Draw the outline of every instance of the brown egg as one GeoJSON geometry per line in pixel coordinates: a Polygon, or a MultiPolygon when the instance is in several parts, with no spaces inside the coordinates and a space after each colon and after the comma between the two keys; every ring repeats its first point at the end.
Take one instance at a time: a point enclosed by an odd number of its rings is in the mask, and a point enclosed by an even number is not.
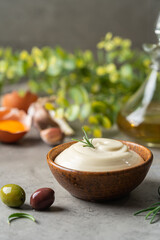
{"type": "Polygon", "coordinates": [[[2,107],[1,109],[0,107],[0,121],[7,120],[15,120],[21,123],[24,127],[24,129],[22,131],[12,132],[8,130],[4,130],[0,129],[0,141],[6,143],[12,143],[17,141],[20,139],[30,130],[31,126],[31,117],[24,112],[23,110],[19,110],[15,108],[13,108],[11,109],[2,107]]]}
{"type": "Polygon", "coordinates": [[[28,91],[26,92],[24,96],[20,96],[18,92],[14,91],[13,92],[6,94],[2,97],[2,102],[1,102],[3,107],[13,108],[17,108],[21,110],[24,110],[26,113],[28,109],[31,104],[31,103],[35,102],[38,98],[38,96],[28,91]]]}

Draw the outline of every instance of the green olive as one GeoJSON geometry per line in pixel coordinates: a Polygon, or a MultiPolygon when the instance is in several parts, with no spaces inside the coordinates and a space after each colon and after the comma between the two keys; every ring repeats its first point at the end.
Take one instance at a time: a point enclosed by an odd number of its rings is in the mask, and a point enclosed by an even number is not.
{"type": "Polygon", "coordinates": [[[23,189],[18,185],[14,184],[8,184],[4,186],[0,189],[0,196],[3,203],[10,207],[20,207],[25,201],[25,193],[23,189]]]}

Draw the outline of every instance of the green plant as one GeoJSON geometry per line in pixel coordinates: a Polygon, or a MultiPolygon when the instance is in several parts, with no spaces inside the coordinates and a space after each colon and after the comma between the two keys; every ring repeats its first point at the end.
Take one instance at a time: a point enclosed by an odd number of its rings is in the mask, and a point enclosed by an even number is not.
{"type": "MultiPolygon", "coordinates": [[[[154,223],[158,221],[159,221],[160,217],[159,219],[160,209],[160,202],[156,202],[158,203],[155,203],[144,209],[142,209],[138,211],[135,213],[134,214],[135,216],[141,213],[148,212],[145,217],[145,221],[146,220],[150,219],[148,218],[151,217],[150,224],[154,223]],[[155,219],[156,217],[156,221],[155,219]]],[[[158,189],[158,193],[160,196],[160,186],[158,189]]]]}
{"type": "Polygon", "coordinates": [[[150,59],[143,52],[131,49],[131,40],[113,37],[111,33],[107,33],[105,37],[97,46],[97,58],[94,57],[91,51],[77,51],[73,54],[69,53],[58,47],[54,49],[47,47],[40,49],[34,46],[30,53],[25,50],[18,52],[14,52],[9,48],[0,50],[0,87],[2,88],[4,83],[13,83],[24,78],[28,80],[29,88],[34,92],[43,92],[56,95],[56,101],[53,107],[56,112],[56,116],[60,117],[64,117],[70,122],[79,119],[87,132],[91,133],[97,137],[101,137],[103,128],[110,128],[115,122],[117,114],[121,106],[137,89],[144,80],[149,69],[150,59]]]}
{"type": "Polygon", "coordinates": [[[10,222],[12,221],[19,218],[26,218],[32,220],[34,222],[36,222],[35,218],[31,215],[26,213],[14,213],[10,215],[9,214],[8,220],[8,224],[12,223],[10,222]]]}
{"type": "Polygon", "coordinates": [[[87,135],[87,134],[84,129],[85,128],[82,128],[83,134],[84,132],[83,140],[73,139],[72,140],[83,143],[84,144],[83,147],[91,147],[91,148],[95,149],[94,145],[92,143],[92,139],[90,140],[87,135]]]}

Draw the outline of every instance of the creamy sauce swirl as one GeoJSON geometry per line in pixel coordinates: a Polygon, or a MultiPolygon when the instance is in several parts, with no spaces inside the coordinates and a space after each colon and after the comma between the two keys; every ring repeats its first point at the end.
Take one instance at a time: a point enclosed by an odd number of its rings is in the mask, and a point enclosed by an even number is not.
{"type": "Polygon", "coordinates": [[[144,162],[144,161],[138,154],[133,151],[129,150],[127,146],[121,142],[116,140],[104,138],[94,138],[92,142],[95,148],[87,147],[83,147],[84,143],[78,142],[72,145],[59,154],[55,159],[55,163],[56,163],[64,167],[76,170],[83,171],[100,172],[118,170],[129,168],[140,164],[144,162]]]}

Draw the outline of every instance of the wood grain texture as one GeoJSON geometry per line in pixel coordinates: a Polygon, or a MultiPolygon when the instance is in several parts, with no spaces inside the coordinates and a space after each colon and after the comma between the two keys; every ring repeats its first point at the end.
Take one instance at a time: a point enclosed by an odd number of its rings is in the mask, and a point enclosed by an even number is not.
{"type": "Polygon", "coordinates": [[[54,176],[59,183],[69,192],[74,196],[81,199],[89,201],[100,201],[116,199],[126,195],[134,189],[142,182],[146,175],[151,165],[153,158],[153,156],[150,150],[143,146],[135,143],[126,141],[121,141],[125,144],[132,150],[139,154],[144,160],[144,163],[127,169],[115,171],[105,172],[95,172],[79,171],[68,169],[57,164],[54,161],[57,155],[70,146],[76,142],[71,142],[62,144],[54,148],[48,153],[47,157],[47,161],[51,171],[54,176]]]}

